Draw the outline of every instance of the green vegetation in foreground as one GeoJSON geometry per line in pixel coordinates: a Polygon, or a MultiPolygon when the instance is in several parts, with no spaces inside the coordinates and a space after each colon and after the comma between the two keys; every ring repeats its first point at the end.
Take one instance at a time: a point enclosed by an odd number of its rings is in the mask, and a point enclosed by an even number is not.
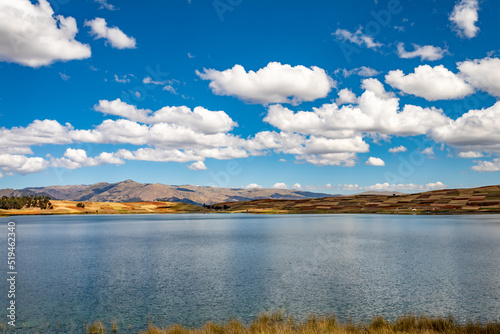
{"type": "MultiPolygon", "coordinates": [[[[320,317],[312,315],[308,317],[306,321],[296,321],[292,316],[286,316],[280,312],[262,314],[248,325],[236,320],[231,320],[224,324],[207,323],[198,328],[189,328],[178,325],[173,325],[163,328],[150,324],[147,330],[142,331],[138,334],[260,334],[264,333],[281,334],[321,334],[325,333],[340,334],[370,334],[415,333],[435,334],[439,333],[452,334],[500,334],[500,322],[483,323],[471,322],[460,324],[451,317],[445,318],[432,318],[425,316],[403,316],[392,322],[387,321],[378,316],[368,323],[355,323],[351,322],[341,323],[333,316],[320,317]]],[[[114,322],[110,330],[101,322],[96,322],[85,327],[86,333],[90,334],[113,333],[121,331],[114,322]]]]}

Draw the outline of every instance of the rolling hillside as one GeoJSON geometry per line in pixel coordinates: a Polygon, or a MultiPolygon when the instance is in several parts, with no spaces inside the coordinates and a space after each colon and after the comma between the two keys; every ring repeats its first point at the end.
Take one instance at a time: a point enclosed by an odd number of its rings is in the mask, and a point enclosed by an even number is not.
{"type": "Polygon", "coordinates": [[[189,185],[177,186],[157,183],[153,184],[143,184],[128,180],[123,182],[109,183],[104,182],[91,185],[79,185],[36,187],[26,188],[17,190],[13,189],[0,189],[0,196],[19,196],[33,194],[50,196],[53,200],[86,201],[109,202],[144,202],[159,201],[178,202],[201,205],[221,202],[244,201],[256,199],[299,199],[316,198],[333,196],[329,194],[308,192],[295,190],[255,188],[250,189],[230,188],[221,188],[189,185]]]}
{"type": "Polygon", "coordinates": [[[500,213],[500,186],[489,186],[477,188],[439,190],[413,194],[396,195],[361,195],[295,200],[274,200],[266,199],[232,203],[234,202],[219,203],[214,207],[229,212],[268,213],[390,213],[413,214],[445,214],[468,213],[500,213]]]}

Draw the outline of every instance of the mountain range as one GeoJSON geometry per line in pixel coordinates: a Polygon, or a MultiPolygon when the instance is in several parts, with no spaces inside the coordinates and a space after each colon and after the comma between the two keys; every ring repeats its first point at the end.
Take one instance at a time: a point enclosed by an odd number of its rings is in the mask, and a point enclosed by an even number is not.
{"type": "Polygon", "coordinates": [[[224,202],[243,201],[258,199],[285,199],[290,200],[341,196],[328,194],[286,189],[253,188],[249,189],[239,188],[223,188],[203,186],[185,185],[179,186],[173,185],[142,183],[127,180],[116,183],[109,183],[103,182],[90,185],[70,185],[62,186],[30,187],[22,189],[0,189],[0,196],[21,196],[34,194],[48,196],[55,200],[114,202],[132,202],[159,201],[180,202],[200,205],[224,202]]]}

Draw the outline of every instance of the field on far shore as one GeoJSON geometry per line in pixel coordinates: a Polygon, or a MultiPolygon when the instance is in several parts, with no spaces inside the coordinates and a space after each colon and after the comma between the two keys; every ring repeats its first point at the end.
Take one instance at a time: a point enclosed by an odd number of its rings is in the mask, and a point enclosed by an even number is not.
{"type": "Polygon", "coordinates": [[[363,194],[346,196],[291,200],[273,199],[258,199],[250,201],[233,201],[214,204],[207,207],[177,202],[154,201],[122,203],[112,202],[94,202],[90,201],[82,202],[85,206],[84,208],[77,207],[78,201],[69,201],[51,200],[54,209],[44,210],[37,208],[26,208],[18,210],[0,210],[0,216],[21,215],[80,214],[120,214],[153,213],[163,214],[172,213],[222,213],[287,214],[359,213],[386,214],[455,214],[500,213],[500,186],[484,186],[486,187],[455,189],[444,189],[412,194],[392,195],[370,194],[363,194]]]}
{"type": "Polygon", "coordinates": [[[338,197],[292,200],[284,200],[264,199],[249,201],[219,203],[217,206],[223,208],[228,212],[262,213],[266,214],[331,213],[365,213],[388,214],[453,214],[500,213],[500,186],[486,186],[486,187],[455,189],[445,189],[412,194],[396,195],[355,195],[338,197]]]}
{"type": "Polygon", "coordinates": [[[157,213],[196,213],[209,212],[209,210],[199,206],[189,204],[174,202],[135,202],[125,203],[103,202],[81,202],[86,206],[83,208],[77,207],[78,201],[67,201],[51,200],[54,209],[41,210],[37,207],[24,208],[19,210],[0,210],[0,216],[27,215],[43,215],[66,214],[134,214],[157,213]]]}

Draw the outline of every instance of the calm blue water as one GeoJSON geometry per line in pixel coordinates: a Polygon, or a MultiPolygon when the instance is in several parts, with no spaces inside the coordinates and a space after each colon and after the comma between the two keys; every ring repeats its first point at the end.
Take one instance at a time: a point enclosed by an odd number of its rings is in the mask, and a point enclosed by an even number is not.
{"type": "MultiPolygon", "coordinates": [[[[13,220],[17,225],[18,290],[16,299],[18,322],[26,332],[81,332],[82,323],[99,319],[109,324],[116,318],[121,333],[146,327],[150,318],[157,324],[179,323],[192,326],[208,321],[221,322],[234,317],[248,322],[259,313],[268,310],[283,310],[301,318],[310,313],[325,314],[335,313],[341,319],[367,320],[376,315],[392,318],[404,314],[453,315],[459,319],[500,320],[500,215],[474,216],[307,215],[134,215],[21,217],[1,219],[0,256],[6,257],[2,267],[6,278],[7,236],[6,221],[13,220]]],[[[7,284],[4,279],[0,315],[6,320],[7,284]]]]}

